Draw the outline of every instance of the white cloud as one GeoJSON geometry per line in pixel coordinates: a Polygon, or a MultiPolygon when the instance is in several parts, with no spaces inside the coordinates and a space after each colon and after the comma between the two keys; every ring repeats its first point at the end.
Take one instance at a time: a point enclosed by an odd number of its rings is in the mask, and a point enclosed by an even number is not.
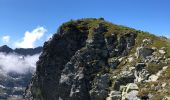
{"type": "Polygon", "coordinates": [[[24,36],[22,40],[23,41],[17,42],[15,43],[15,47],[24,48],[34,48],[35,47],[35,43],[38,39],[39,41],[44,35],[46,31],[47,33],[47,30],[43,27],[38,27],[35,29],[31,31],[33,32],[26,31],[24,36]]]}
{"type": "Polygon", "coordinates": [[[22,56],[14,54],[8,54],[0,53],[0,69],[4,70],[3,71],[8,73],[9,72],[25,73],[31,69],[35,70],[36,64],[37,60],[38,62],[39,56],[41,54],[37,54],[32,56],[22,56]]]}
{"type": "Polygon", "coordinates": [[[2,39],[3,43],[8,43],[10,40],[10,36],[6,35],[8,36],[3,36],[2,39]]]}

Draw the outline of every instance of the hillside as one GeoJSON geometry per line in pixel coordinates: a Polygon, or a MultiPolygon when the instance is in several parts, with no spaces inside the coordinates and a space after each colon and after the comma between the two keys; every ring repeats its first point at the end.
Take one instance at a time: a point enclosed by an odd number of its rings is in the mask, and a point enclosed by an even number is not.
{"type": "Polygon", "coordinates": [[[25,97],[26,100],[105,100],[103,99],[112,100],[124,100],[125,98],[129,100],[137,100],[149,98],[151,100],[161,100],[166,98],[170,98],[170,44],[168,39],[163,37],[159,37],[149,33],[119,25],[116,25],[106,21],[102,18],[98,19],[92,18],[86,18],[88,19],[72,20],[67,22],[60,26],[58,30],[49,41],[45,42],[43,47],[43,51],[37,64],[36,72],[26,90],[25,97]]]}

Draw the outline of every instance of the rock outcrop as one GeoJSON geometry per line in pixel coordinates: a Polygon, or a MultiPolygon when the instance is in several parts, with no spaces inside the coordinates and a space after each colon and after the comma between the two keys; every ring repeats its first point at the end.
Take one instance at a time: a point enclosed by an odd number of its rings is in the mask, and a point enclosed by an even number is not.
{"type": "MultiPolygon", "coordinates": [[[[165,51],[158,51],[158,46],[154,45],[153,35],[151,39],[149,37],[150,35],[144,32],[139,31],[125,27],[112,24],[100,19],[82,19],[80,20],[72,21],[65,23],[60,27],[58,31],[49,41],[45,42],[43,47],[43,51],[37,63],[36,73],[34,75],[27,88],[24,96],[26,100],[103,100],[107,98],[107,100],[115,100],[116,97],[117,100],[121,99],[121,87],[131,83],[138,85],[144,82],[149,82],[149,77],[153,74],[159,72],[163,67],[156,66],[155,63],[168,66],[168,61],[167,54],[165,58],[165,51]],[[150,45],[156,46],[154,50],[150,45]],[[152,67],[157,68],[153,71],[152,67]],[[142,36],[146,34],[147,38],[142,36]]],[[[146,95],[142,94],[140,90],[134,90],[136,91],[131,91],[124,97],[129,98],[139,98],[146,95]]],[[[143,89],[142,85],[140,85],[139,89],[143,89]]]]}

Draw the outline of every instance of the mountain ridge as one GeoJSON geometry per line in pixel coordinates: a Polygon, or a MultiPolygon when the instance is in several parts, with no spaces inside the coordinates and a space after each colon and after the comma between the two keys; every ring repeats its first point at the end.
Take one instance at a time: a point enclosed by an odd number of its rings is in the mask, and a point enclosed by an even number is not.
{"type": "Polygon", "coordinates": [[[42,47],[41,46],[33,48],[17,48],[13,49],[7,46],[8,45],[2,45],[4,46],[0,46],[0,52],[7,53],[7,54],[10,53],[16,53],[17,54],[26,56],[27,55],[32,55],[40,53],[42,51],[42,47]]]}
{"type": "Polygon", "coordinates": [[[165,80],[169,77],[170,56],[170,45],[166,40],[149,33],[118,25],[113,24],[104,20],[105,19],[86,18],[88,19],[72,20],[61,25],[58,30],[49,41],[45,42],[43,47],[43,51],[37,64],[36,72],[26,90],[25,95],[25,100],[105,100],[103,99],[112,100],[116,100],[125,99],[131,100],[135,98],[136,99],[148,98],[152,100],[159,97],[160,100],[164,98],[168,98],[169,90],[170,85],[168,83],[170,80],[165,80]],[[128,87],[129,87],[129,83],[134,86],[130,86],[131,91],[129,92],[123,90],[128,87]],[[158,89],[163,92],[157,92],[158,89]]]}

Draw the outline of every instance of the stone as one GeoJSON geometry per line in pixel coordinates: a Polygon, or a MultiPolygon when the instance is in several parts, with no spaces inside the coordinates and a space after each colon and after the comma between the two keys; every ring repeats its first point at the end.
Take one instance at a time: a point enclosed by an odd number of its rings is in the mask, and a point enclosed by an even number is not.
{"type": "Polygon", "coordinates": [[[159,53],[164,55],[166,53],[165,50],[159,50],[159,53]]]}
{"type": "Polygon", "coordinates": [[[158,79],[162,74],[165,70],[166,72],[166,70],[168,67],[169,66],[164,66],[161,71],[160,69],[156,74],[149,76],[148,82],[149,81],[153,81],[153,82],[158,80],[158,79]]]}
{"type": "Polygon", "coordinates": [[[135,78],[134,74],[132,72],[128,71],[124,71],[118,75],[116,81],[115,82],[114,89],[118,91],[120,90],[120,86],[123,85],[127,85],[129,83],[133,83],[135,78]]]}
{"type": "Polygon", "coordinates": [[[130,57],[128,58],[128,62],[132,63],[130,62],[134,61],[134,58],[133,57],[130,57]]]}
{"type": "Polygon", "coordinates": [[[138,90],[140,88],[136,85],[138,84],[132,83],[128,83],[130,84],[129,89],[130,90],[138,90]]]}
{"type": "Polygon", "coordinates": [[[147,44],[152,44],[152,41],[149,39],[143,39],[142,43],[143,41],[143,43],[149,45],[147,44]]]}
{"type": "Polygon", "coordinates": [[[146,66],[145,63],[137,63],[135,66],[136,70],[139,71],[140,71],[146,66]]]}
{"type": "Polygon", "coordinates": [[[121,95],[115,95],[111,97],[107,97],[106,100],[121,100],[121,95]]]}
{"type": "Polygon", "coordinates": [[[148,71],[144,68],[145,69],[143,69],[139,71],[136,70],[134,73],[135,78],[135,82],[142,82],[147,81],[150,75],[148,71]]]}
{"type": "Polygon", "coordinates": [[[164,87],[168,84],[164,83],[162,84],[162,88],[166,88],[164,87]]]}
{"type": "Polygon", "coordinates": [[[166,96],[161,100],[170,100],[170,96],[166,96]]]}
{"type": "Polygon", "coordinates": [[[110,96],[105,99],[107,100],[121,100],[121,92],[117,91],[111,91],[109,95],[110,96]]]}
{"type": "Polygon", "coordinates": [[[138,91],[134,90],[130,91],[125,97],[127,100],[141,100],[141,99],[137,97],[138,93],[138,91]]]}
{"type": "Polygon", "coordinates": [[[108,61],[109,66],[113,69],[117,69],[116,68],[119,64],[120,63],[118,59],[116,58],[109,58],[108,61]]]}
{"type": "Polygon", "coordinates": [[[153,50],[157,50],[157,48],[156,47],[152,47],[153,50]]]}
{"type": "Polygon", "coordinates": [[[151,56],[154,51],[154,50],[150,48],[138,47],[137,50],[137,58],[141,57],[146,58],[147,56],[151,56]]]}
{"type": "Polygon", "coordinates": [[[161,69],[164,71],[169,67],[167,66],[165,66],[161,69]]]}
{"type": "Polygon", "coordinates": [[[160,77],[156,75],[152,75],[149,77],[149,81],[156,82],[154,81],[158,81],[156,80],[160,77]]]}
{"type": "Polygon", "coordinates": [[[135,70],[135,67],[129,67],[129,71],[131,71],[131,72],[135,70]]]}

